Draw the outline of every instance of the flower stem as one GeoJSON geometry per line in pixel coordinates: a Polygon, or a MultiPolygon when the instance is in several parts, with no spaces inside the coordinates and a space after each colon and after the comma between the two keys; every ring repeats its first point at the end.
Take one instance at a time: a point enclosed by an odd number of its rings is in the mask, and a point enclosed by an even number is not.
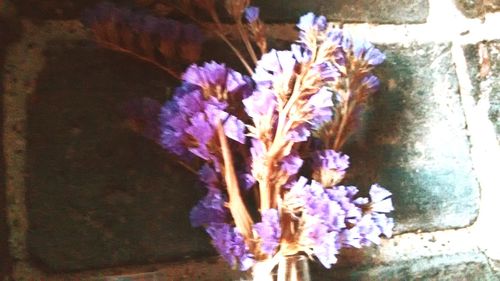
{"type": "Polygon", "coordinates": [[[236,20],[237,28],[244,43],[250,56],[255,64],[257,63],[257,57],[255,52],[251,44],[247,33],[243,28],[242,22],[240,18],[236,20]]]}
{"type": "Polygon", "coordinates": [[[349,118],[350,120],[350,115],[355,104],[353,103],[356,103],[350,99],[351,94],[350,85],[350,81],[347,77],[345,82],[346,86],[346,99],[344,103],[343,104],[342,113],[340,117],[341,118],[341,122],[335,137],[335,141],[333,145],[332,149],[336,151],[339,151],[345,142],[347,133],[346,132],[346,128],[349,118]]]}
{"type": "Polygon", "coordinates": [[[218,29],[218,30],[215,31],[215,34],[219,36],[231,49],[239,59],[250,75],[253,75],[253,71],[252,69],[246,60],[238,49],[231,43],[227,37],[222,31],[222,24],[215,10],[213,8],[209,11],[212,18],[216,24],[218,29]]]}
{"type": "Polygon", "coordinates": [[[251,227],[253,223],[240,194],[238,182],[235,171],[230,149],[222,125],[219,120],[216,128],[221,147],[224,167],[224,174],[229,200],[229,208],[237,229],[247,240],[251,240],[253,238],[251,227]]]}
{"type": "Polygon", "coordinates": [[[215,10],[208,11],[218,27],[216,30],[213,30],[204,26],[204,24],[190,13],[186,11],[182,8],[178,6],[174,6],[177,10],[184,14],[201,27],[205,27],[206,31],[212,32],[225,42],[241,62],[249,74],[249,75],[253,75],[253,70],[243,56],[239,50],[231,43],[227,37],[222,31],[222,25],[219,19],[215,10]]]}

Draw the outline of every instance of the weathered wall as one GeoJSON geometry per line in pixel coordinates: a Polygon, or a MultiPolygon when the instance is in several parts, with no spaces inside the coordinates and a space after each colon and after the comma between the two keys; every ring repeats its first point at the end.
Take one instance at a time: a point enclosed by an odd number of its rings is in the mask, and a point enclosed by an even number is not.
{"type": "MultiPolygon", "coordinates": [[[[5,195],[10,257],[15,260],[12,280],[84,280],[118,274],[150,272],[160,280],[227,280],[231,274],[226,265],[215,257],[205,233],[189,227],[188,212],[200,195],[193,178],[157,147],[128,130],[119,105],[134,97],[149,96],[163,101],[175,82],[153,67],[123,55],[100,49],[93,44],[77,19],[82,9],[98,1],[16,1],[16,5],[0,0],[2,27],[21,22],[20,40],[7,44],[7,40],[1,41],[5,54],[2,83],[3,135],[5,164],[5,195]]],[[[488,0],[464,1],[445,0],[265,1],[252,1],[262,7],[264,19],[273,23],[267,33],[279,47],[296,38],[293,24],[306,10],[324,14],[332,21],[345,21],[347,29],[376,43],[387,54],[387,60],[377,71],[383,85],[372,101],[362,131],[345,151],[351,155],[353,170],[348,182],[364,187],[375,181],[394,192],[396,235],[377,249],[343,252],[337,267],[329,271],[313,266],[315,280],[406,280],[410,279],[453,280],[495,280],[495,259],[500,259],[500,250],[493,245],[498,234],[488,222],[499,211],[496,203],[498,179],[495,175],[499,160],[500,68],[500,2],[488,0]]],[[[205,57],[233,61],[220,43],[210,41],[205,57]]]]}

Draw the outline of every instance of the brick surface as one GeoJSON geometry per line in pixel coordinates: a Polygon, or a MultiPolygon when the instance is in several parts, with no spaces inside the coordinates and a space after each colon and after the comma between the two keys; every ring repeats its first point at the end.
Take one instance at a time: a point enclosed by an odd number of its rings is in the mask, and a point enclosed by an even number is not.
{"type": "Polygon", "coordinates": [[[28,144],[27,159],[27,168],[29,175],[27,182],[27,200],[30,225],[28,236],[28,246],[31,256],[47,270],[59,272],[108,267],[134,263],[143,264],[211,253],[212,249],[205,234],[200,230],[191,228],[188,218],[189,211],[201,194],[201,189],[194,188],[194,177],[178,165],[168,159],[164,151],[153,143],[137,135],[124,126],[124,121],[120,114],[119,105],[134,97],[146,96],[165,101],[165,86],[170,83],[161,72],[120,54],[95,48],[87,42],[50,42],[46,50],[46,66],[39,76],[36,93],[29,101],[27,137],[28,144]]]}
{"type": "Polygon", "coordinates": [[[482,99],[489,103],[489,110],[488,114],[491,121],[495,127],[498,141],[500,142],[500,79],[498,75],[500,72],[500,41],[493,41],[479,44],[472,44],[464,46],[464,51],[466,56],[469,73],[474,87],[473,94],[477,102],[482,99]]]}
{"type": "MultiPolygon", "coordinates": [[[[252,4],[262,8],[262,15],[265,20],[271,22],[296,22],[301,15],[310,11],[323,14],[333,20],[351,22],[396,23],[420,23],[425,22],[428,14],[428,0],[419,0],[415,1],[407,0],[392,1],[388,0],[315,0],[312,1],[292,0],[267,1],[266,0],[252,0],[252,4]]],[[[49,0],[21,0],[17,2],[18,9],[21,15],[37,19],[72,19],[79,18],[83,9],[94,6],[96,3],[103,2],[98,0],[69,0],[65,1],[49,0]]],[[[116,0],[114,2],[121,4],[129,4],[134,1],[116,0]]],[[[155,1],[135,1],[139,3],[146,3],[155,1]]]]}
{"type": "Polygon", "coordinates": [[[354,22],[391,23],[424,23],[428,15],[428,0],[419,0],[415,1],[407,0],[394,1],[386,0],[315,0],[311,1],[295,0],[280,0],[276,1],[258,0],[254,0],[251,4],[261,7],[261,12],[264,19],[271,22],[296,22],[301,15],[310,11],[318,14],[322,14],[335,21],[354,22]]]}
{"type": "Polygon", "coordinates": [[[352,159],[352,181],[347,181],[365,188],[375,181],[391,190],[394,194],[396,232],[403,232],[420,230],[425,231],[467,226],[475,220],[479,206],[479,188],[474,175],[470,157],[464,117],[460,102],[457,81],[451,60],[450,45],[446,44],[437,45],[433,44],[415,45],[407,47],[399,47],[395,45],[381,46],[387,56],[387,60],[377,72],[382,82],[381,90],[374,97],[371,108],[366,116],[365,127],[346,150],[352,159]]]}
{"type": "Polygon", "coordinates": [[[494,12],[500,10],[500,0],[455,0],[456,5],[465,16],[473,18],[474,17],[482,17],[486,13],[490,12],[494,12]]]}

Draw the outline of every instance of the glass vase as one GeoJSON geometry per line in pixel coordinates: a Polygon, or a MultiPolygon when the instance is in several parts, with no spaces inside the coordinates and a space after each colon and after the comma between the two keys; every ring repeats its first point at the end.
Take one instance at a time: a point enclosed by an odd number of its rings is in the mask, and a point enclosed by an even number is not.
{"type": "Polygon", "coordinates": [[[242,273],[242,276],[236,281],[311,281],[308,262],[308,258],[303,255],[294,255],[292,256],[287,256],[280,258],[279,262],[273,268],[269,269],[269,261],[258,261],[249,271],[242,273]]]}

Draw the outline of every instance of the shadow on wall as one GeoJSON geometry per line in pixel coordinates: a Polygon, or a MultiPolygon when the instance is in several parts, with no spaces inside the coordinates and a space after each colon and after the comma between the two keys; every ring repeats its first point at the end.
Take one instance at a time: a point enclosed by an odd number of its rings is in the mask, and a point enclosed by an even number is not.
{"type": "Polygon", "coordinates": [[[124,123],[119,110],[120,104],[134,97],[149,97],[165,101],[166,85],[173,84],[163,74],[152,67],[111,51],[98,49],[87,42],[50,42],[46,50],[46,67],[40,74],[35,97],[30,100],[28,118],[28,148],[27,162],[29,174],[27,185],[27,200],[30,224],[28,243],[30,253],[46,270],[60,272],[167,261],[200,255],[211,255],[213,251],[207,238],[201,230],[191,228],[188,213],[203,191],[194,187],[196,178],[168,158],[166,154],[159,146],[129,130],[124,123]]]}

